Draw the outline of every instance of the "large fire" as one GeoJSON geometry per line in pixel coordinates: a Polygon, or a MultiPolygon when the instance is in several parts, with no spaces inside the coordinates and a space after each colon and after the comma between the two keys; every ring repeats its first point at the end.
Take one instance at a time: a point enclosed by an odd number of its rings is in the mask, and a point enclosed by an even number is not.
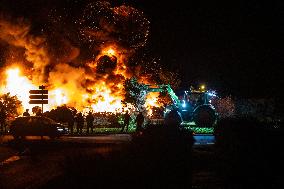
{"type": "MultiPolygon", "coordinates": [[[[76,83],[70,83],[67,85],[58,78],[58,82],[48,85],[49,93],[49,103],[46,105],[44,105],[44,110],[47,111],[62,105],[67,105],[75,108],[81,111],[86,111],[91,110],[95,112],[120,112],[126,109],[129,109],[130,105],[124,107],[122,103],[124,91],[123,84],[123,80],[115,84],[117,91],[113,91],[111,88],[114,83],[107,83],[104,76],[100,80],[89,86],[87,92],[84,93],[76,88],[76,83]]],[[[13,65],[7,67],[2,75],[6,77],[4,83],[1,87],[0,93],[8,93],[8,92],[12,95],[16,95],[22,103],[24,109],[31,109],[36,105],[29,104],[29,90],[38,89],[38,86],[28,79],[29,77],[22,74],[21,67],[20,65],[13,65]]],[[[147,95],[145,107],[150,116],[152,112],[150,107],[155,107],[160,106],[157,101],[158,97],[158,93],[151,93],[147,95]]],[[[117,51],[115,51],[113,47],[109,47],[102,50],[100,57],[105,56],[111,57],[115,57],[117,51]]],[[[126,73],[126,67],[123,63],[118,60],[118,64],[122,64],[116,68],[115,73],[122,73],[124,78],[129,78],[126,73]]],[[[95,70],[98,65],[93,64],[92,67],[95,70]]],[[[75,75],[70,74],[69,77],[74,77],[75,75]]],[[[124,59],[121,57],[119,59],[124,59]]]]}
{"type": "MultiPolygon", "coordinates": [[[[129,104],[125,108],[122,102],[124,100],[125,92],[123,84],[125,80],[134,76],[144,80],[146,78],[138,73],[142,65],[136,64],[131,64],[130,57],[133,58],[138,50],[145,46],[149,32],[149,22],[145,17],[142,12],[132,7],[124,5],[112,7],[110,3],[105,1],[97,1],[87,5],[80,18],[73,18],[72,23],[69,17],[64,20],[64,12],[59,16],[51,11],[47,23],[40,25],[46,27],[39,31],[33,31],[32,22],[27,22],[22,18],[5,17],[0,15],[0,46],[4,49],[0,60],[0,94],[6,93],[10,93],[17,96],[22,103],[24,109],[32,109],[33,105],[29,105],[29,90],[38,89],[38,86],[44,85],[49,92],[48,97],[48,104],[44,106],[44,112],[62,105],[73,107],[80,111],[85,111],[92,110],[95,112],[119,112],[131,107],[129,104]],[[74,30],[68,30],[69,27],[74,30]]],[[[151,114],[151,107],[160,105],[157,102],[157,95],[151,94],[147,96],[145,107],[151,114]]]]}

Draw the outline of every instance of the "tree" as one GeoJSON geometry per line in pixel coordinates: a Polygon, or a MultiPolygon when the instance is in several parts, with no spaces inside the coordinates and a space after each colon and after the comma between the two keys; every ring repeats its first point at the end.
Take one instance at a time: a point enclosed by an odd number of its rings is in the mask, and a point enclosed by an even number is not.
{"type": "Polygon", "coordinates": [[[145,109],[144,106],[146,98],[147,93],[146,88],[147,90],[147,86],[143,84],[138,83],[137,79],[136,78],[132,78],[130,79],[126,79],[124,83],[125,93],[125,97],[123,101],[124,104],[129,103],[133,105],[137,110],[142,111],[145,109]]]}
{"type": "Polygon", "coordinates": [[[22,109],[22,105],[21,101],[18,100],[17,96],[11,96],[10,93],[5,93],[7,94],[1,94],[0,97],[0,119],[1,129],[2,131],[6,129],[5,127],[8,120],[9,119],[11,119],[19,115],[22,109]]]}
{"type": "Polygon", "coordinates": [[[42,111],[40,106],[34,106],[32,109],[32,113],[36,115],[37,114],[41,113],[42,111]]]}
{"type": "Polygon", "coordinates": [[[53,109],[49,112],[46,115],[46,116],[51,118],[62,123],[66,123],[70,121],[70,119],[74,119],[74,117],[77,111],[76,109],[69,107],[68,107],[65,105],[61,106],[60,106],[55,109],[53,109]]]}

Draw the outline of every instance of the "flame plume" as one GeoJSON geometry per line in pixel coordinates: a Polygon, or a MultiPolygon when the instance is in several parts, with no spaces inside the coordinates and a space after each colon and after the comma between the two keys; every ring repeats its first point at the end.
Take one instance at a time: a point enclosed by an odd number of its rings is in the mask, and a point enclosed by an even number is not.
{"type": "MultiPolygon", "coordinates": [[[[49,104],[44,106],[45,111],[55,108],[64,104],[68,106],[73,107],[80,111],[92,110],[95,112],[112,112],[123,111],[124,90],[123,81],[137,75],[135,66],[129,66],[129,57],[134,55],[137,50],[145,46],[149,32],[149,22],[141,11],[126,5],[112,7],[110,3],[97,1],[88,5],[82,13],[82,18],[77,19],[70,28],[74,27],[76,29],[68,31],[64,28],[60,28],[67,33],[56,30],[59,28],[48,25],[47,31],[53,31],[49,33],[40,33],[32,31],[31,23],[23,19],[7,18],[0,15],[0,42],[4,42],[7,47],[5,53],[11,57],[16,57],[17,61],[13,58],[5,57],[5,64],[1,66],[0,73],[2,77],[0,79],[0,94],[9,92],[13,95],[16,95],[22,103],[24,109],[32,109],[32,105],[28,104],[29,98],[29,90],[39,89],[37,87],[44,84],[49,91],[49,104]],[[79,36],[77,40],[75,36],[79,36]]],[[[156,99],[158,95],[149,95],[146,106],[149,111],[151,106],[158,106],[156,99]]],[[[126,108],[132,108],[128,104],[126,108]]],[[[56,23],[51,20],[50,23],[56,23]]]]}

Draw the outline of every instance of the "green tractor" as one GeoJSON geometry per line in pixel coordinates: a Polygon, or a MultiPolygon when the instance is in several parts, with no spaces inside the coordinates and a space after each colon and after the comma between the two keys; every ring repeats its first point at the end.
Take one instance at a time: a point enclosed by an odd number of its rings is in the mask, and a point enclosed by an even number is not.
{"type": "Polygon", "coordinates": [[[180,123],[194,123],[198,127],[213,127],[217,120],[217,114],[214,107],[211,103],[211,99],[217,96],[213,92],[205,91],[205,87],[203,85],[199,90],[195,90],[192,88],[188,91],[182,91],[181,95],[177,96],[173,90],[170,85],[167,84],[163,85],[146,85],[146,93],[153,92],[167,92],[172,100],[172,104],[165,107],[164,113],[164,117],[165,121],[173,119],[174,116],[174,121],[180,123]]]}

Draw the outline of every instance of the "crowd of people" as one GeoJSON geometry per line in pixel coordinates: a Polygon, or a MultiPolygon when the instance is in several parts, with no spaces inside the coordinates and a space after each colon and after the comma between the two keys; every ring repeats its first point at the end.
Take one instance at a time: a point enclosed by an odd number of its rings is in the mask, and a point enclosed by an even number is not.
{"type": "MultiPolygon", "coordinates": [[[[80,112],[76,114],[73,121],[67,124],[70,132],[70,134],[74,134],[75,127],[76,125],[76,130],[77,134],[82,134],[83,132],[83,128],[86,128],[86,134],[89,134],[94,133],[94,129],[100,125],[100,124],[96,123],[100,121],[97,120],[103,120],[101,119],[102,115],[105,118],[109,118],[109,120],[104,122],[106,123],[108,122],[112,122],[105,127],[121,127],[121,132],[128,132],[129,130],[130,123],[131,119],[131,115],[127,110],[124,114],[120,115],[122,116],[123,123],[120,125],[118,122],[118,116],[114,114],[94,113],[90,111],[85,117],[81,112],[80,112]]],[[[144,122],[144,116],[142,112],[139,112],[135,119],[136,127],[136,131],[138,132],[142,130],[142,126],[144,122]]]]}
{"type": "MultiPolygon", "coordinates": [[[[101,117],[108,118],[110,119],[108,121],[113,122],[106,127],[121,127],[121,132],[128,132],[129,130],[130,124],[132,117],[131,115],[127,110],[124,114],[120,114],[121,119],[122,117],[122,121],[121,126],[118,122],[118,116],[114,114],[109,114],[105,115],[104,113],[94,113],[90,112],[86,115],[85,119],[86,127],[86,132],[87,134],[92,133],[94,132],[94,128],[103,123],[99,123],[98,125],[98,120],[102,120],[101,117]]],[[[139,112],[136,117],[137,118],[134,118],[136,126],[136,132],[138,132],[142,130],[142,126],[144,122],[145,119],[143,113],[141,112],[139,112]]],[[[75,122],[77,122],[77,131],[80,130],[84,121],[84,117],[80,112],[78,117],[77,115],[75,118],[75,122]],[[80,126],[78,127],[78,122],[80,126]]],[[[107,122],[106,120],[105,123],[107,122]]]]}
{"type": "MultiPolygon", "coordinates": [[[[131,119],[131,115],[129,111],[122,113],[100,112],[94,112],[90,111],[86,114],[85,115],[81,112],[72,113],[71,111],[67,111],[62,117],[64,118],[56,121],[58,121],[64,123],[68,126],[69,134],[90,134],[94,133],[96,127],[103,127],[101,126],[110,127],[117,127],[115,128],[121,127],[121,132],[128,132],[129,130],[131,119]],[[119,123],[119,118],[123,121],[119,123]]],[[[139,112],[134,120],[135,120],[136,126],[136,131],[138,132],[142,130],[142,128],[144,121],[144,116],[142,112],[139,112]]],[[[30,116],[29,111],[29,109],[25,109],[27,110],[23,113],[23,116],[30,116]]],[[[44,113],[44,117],[45,116],[55,119],[48,113],[44,113]]],[[[133,116],[134,118],[134,112],[133,114],[132,118],[133,116]]]]}
{"type": "MultiPolygon", "coordinates": [[[[95,128],[116,128],[122,133],[126,133],[130,131],[134,131],[139,132],[143,129],[143,125],[145,124],[145,117],[143,111],[135,112],[131,112],[129,111],[113,113],[114,112],[94,112],[90,111],[87,113],[77,112],[77,110],[72,110],[65,107],[61,108],[57,108],[56,110],[53,110],[42,113],[41,108],[36,111],[32,110],[33,115],[28,108],[23,112],[22,116],[31,116],[31,115],[48,117],[58,122],[65,124],[68,128],[69,134],[91,134],[95,132],[95,128]]],[[[9,123],[7,123],[4,113],[0,112],[0,133],[7,133],[9,129],[9,123]]]]}

